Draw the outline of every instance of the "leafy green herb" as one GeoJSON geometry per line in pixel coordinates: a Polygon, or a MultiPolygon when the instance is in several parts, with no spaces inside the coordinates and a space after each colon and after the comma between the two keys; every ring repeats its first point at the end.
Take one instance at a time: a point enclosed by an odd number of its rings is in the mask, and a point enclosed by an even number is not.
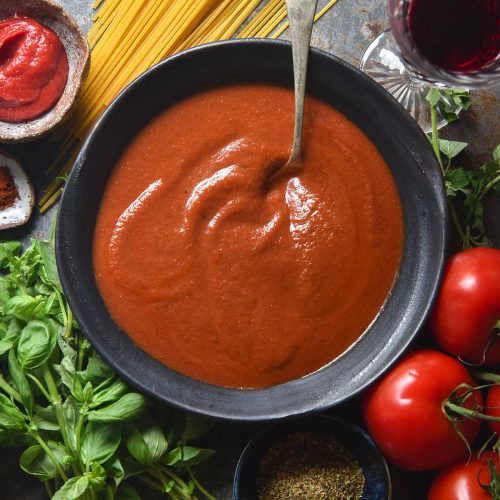
{"type": "Polygon", "coordinates": [[[435,107],[438,114],[444,117],[447,121],[449,123],[459,120],[459,115],[463,109],[466,111],[470,108],[471,101],[470,100],[469,92],[464,90],[450,89],[441,89],[433,88],[427,96],[427,100],[430,102],[431,106],[435,107]]]}
{"type": "Polygon", "coordinates": [[[444,177],[446,191],[449,201],[450,214],[454,225],[461,239],[462,248],[468,248],[478,246],[491,246],[491,240],[487,237],[484,221],[484,210],[483,199],[488,192],[493,191],[500,193],[500,145],[496,146],[491,159],[477,170],[470,170],[452,165],[452,161],[467,147],[467,143],[462,142],[439,139],[437,129],[437,118],[439,107],[443,105],[443,99],[452,100],[463,109],[468,109],[470,102],[469,98],[461,91],[432,89],[427,96],[431,109],[432,131],[430,139],[435,152],[444,177]],[[455,204],[458,200],[462,205],[464,214],[461,221],[456,212],[455,204]]]}
{"type": "Polygon", "coordinates": [[[155,422],[151,416],[155,409],[142,395],[131,391],[95,353],[87,340],[81,336],[61,290],[52,243],[34,240],[23,254],[19,242],[0,242],[0,386],[0,443],[24,448],[20,461],[21,469],[44,482],[49,496],[56,500],[82,499],[87,500],[140,500],[138,485],[144,485],[175,499],[213,498],[193,475],[192,467],[209,458],[214,451],[193,446],[189,441],[201,437],[210,430],[211,424],[194,417],[172,411],[155,422]],[[144,416],[147,407],[149,416],[144,416]]]}

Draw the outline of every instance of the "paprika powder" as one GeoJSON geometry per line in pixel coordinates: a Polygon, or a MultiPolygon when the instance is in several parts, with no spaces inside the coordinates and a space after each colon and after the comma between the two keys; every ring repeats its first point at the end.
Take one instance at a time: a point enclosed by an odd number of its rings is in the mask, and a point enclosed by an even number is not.
{"type": "Polygon", "coordinates": [[[0,210],[3,210],[12,206],[16,201],[19,197],[18,189],[10,172],[7,166],[0,166],[0,210]]]}

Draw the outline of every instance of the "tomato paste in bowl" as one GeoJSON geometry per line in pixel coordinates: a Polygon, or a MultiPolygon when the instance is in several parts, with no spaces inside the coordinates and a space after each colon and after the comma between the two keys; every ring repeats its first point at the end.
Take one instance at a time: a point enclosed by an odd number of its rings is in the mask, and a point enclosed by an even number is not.
{"type": "Polygon", "coordinates": [[[11,143],[28,141],[40,137],[62,123],[76,103],[81,88],[84,83],[90,67],[90,50],[84,34],[77,24],[59,4],[49,0],[0,0],[0,142],[11,143]]]}
{"type": "Polygon", "coordinates": [[[63,287],[81,327],[103,357],[137,388],[183,409],[232,420],[262,420],[316,411],[349,399],[377,377],[402,353],[419,329],[432,303],[443,264],[446,226],[445,199],[438,166],[425,135],[385,91],[349,65],[316,49],[311,52],[303,170],[294,176],[278,178],[266,185],[266,173],[273,162],[285,161],[290,147],[293,123],[293,77],[290,45],[283,42],[246,40],[214,44],[194,49],[164,61],[134,82],[108,109],[83,147],[63,195],[57,231],[57,253],[63,287]]]}
{"type": "Polygon", "coordinates": [[[49,28],[41,24],[37,21],[21,13],[16,12],[14,16],[0,20],[0,120],[8,122],[18,122],[30,120],[39,116],[51,109],[63,94],[67,82],[69,68],[67,54],[59,37],[49,28]]]}

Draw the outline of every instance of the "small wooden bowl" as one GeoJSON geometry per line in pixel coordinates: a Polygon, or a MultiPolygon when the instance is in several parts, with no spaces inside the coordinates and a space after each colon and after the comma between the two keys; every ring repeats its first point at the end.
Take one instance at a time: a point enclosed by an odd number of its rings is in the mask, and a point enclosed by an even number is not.
{"type": "Polygon", "coordinates": [[[64,91],[58,102],[48,112],[37,118],[25,122],[13,123],[0,121],[0,142],[7,143],[23,142],[33,140],[47,133],[62,122],[68,115],[75,102],[85,80],[88,74],[90,63],[90,50],[84,34],[70,15],[59,5],[49,0],[0,0],[0,20],[10,17],[16,13],[22,13],[36,20],[54,31],[60,39],[67,53],[69,66],[68,80],[64,91]]]}

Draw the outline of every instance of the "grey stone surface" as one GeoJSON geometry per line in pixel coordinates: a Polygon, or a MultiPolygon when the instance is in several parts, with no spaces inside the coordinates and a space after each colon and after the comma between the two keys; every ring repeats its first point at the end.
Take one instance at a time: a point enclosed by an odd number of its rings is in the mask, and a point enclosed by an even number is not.
{"type": "MultiPolygon", "coordinates": [[[[369,42],[388,27],[386,0],[340,0],[314,27],[312,43],[315,47],[332,53],[356,66],[369,42]]],[[[444,137],[467,141],[471,145],[463,159],[466,165],[474,167],[487,159],[494,146],[500,142],[500,129],[498,122],[500,107],[500,87],[493,89],[476,92],[472,94],[473,104],[472,109],[460,122],[449,127],[443,133],[444,137]]],[[[247,440],[256,432],[259,426],[224,425],[213,437],[213,446],[219,451],[206,471],[207,483],[220,499],[232,499],[232,477],[237,458],[247,440]]],[[[44,171],[56,152],[56,147],[41,141],[33,143],[5,148],[23,160],[33,180],[39,196],[48,179],[44,171]]],[[[5,478],[2,498],[44,498],[44,491],[26,480],[26,475],[19,475],[16,454],[9,453],[3,456],[1,477],[5,478]]],[[[31,235],[47,236],[55,210],[43,217],[37,214],[29,224],[23,228],[4,234],[3,238],[27,238],[31,235]]],[[[85,31],[90,27],[92,15],[92,0],[58,0],[72,14],[85,31]]],[[[348,407],[336,411],[352,415],[353,409],[348,407]]],[[[326,4],[326,0],[320,0],[320,8],[326,4]]],[[[496,210],[490,218],[498,219],[496,210]]],[[[419,498],[412,495],[399,498],[419,498]]],[[[282,37],[287,38],[287,32],[282,37]]]]}

